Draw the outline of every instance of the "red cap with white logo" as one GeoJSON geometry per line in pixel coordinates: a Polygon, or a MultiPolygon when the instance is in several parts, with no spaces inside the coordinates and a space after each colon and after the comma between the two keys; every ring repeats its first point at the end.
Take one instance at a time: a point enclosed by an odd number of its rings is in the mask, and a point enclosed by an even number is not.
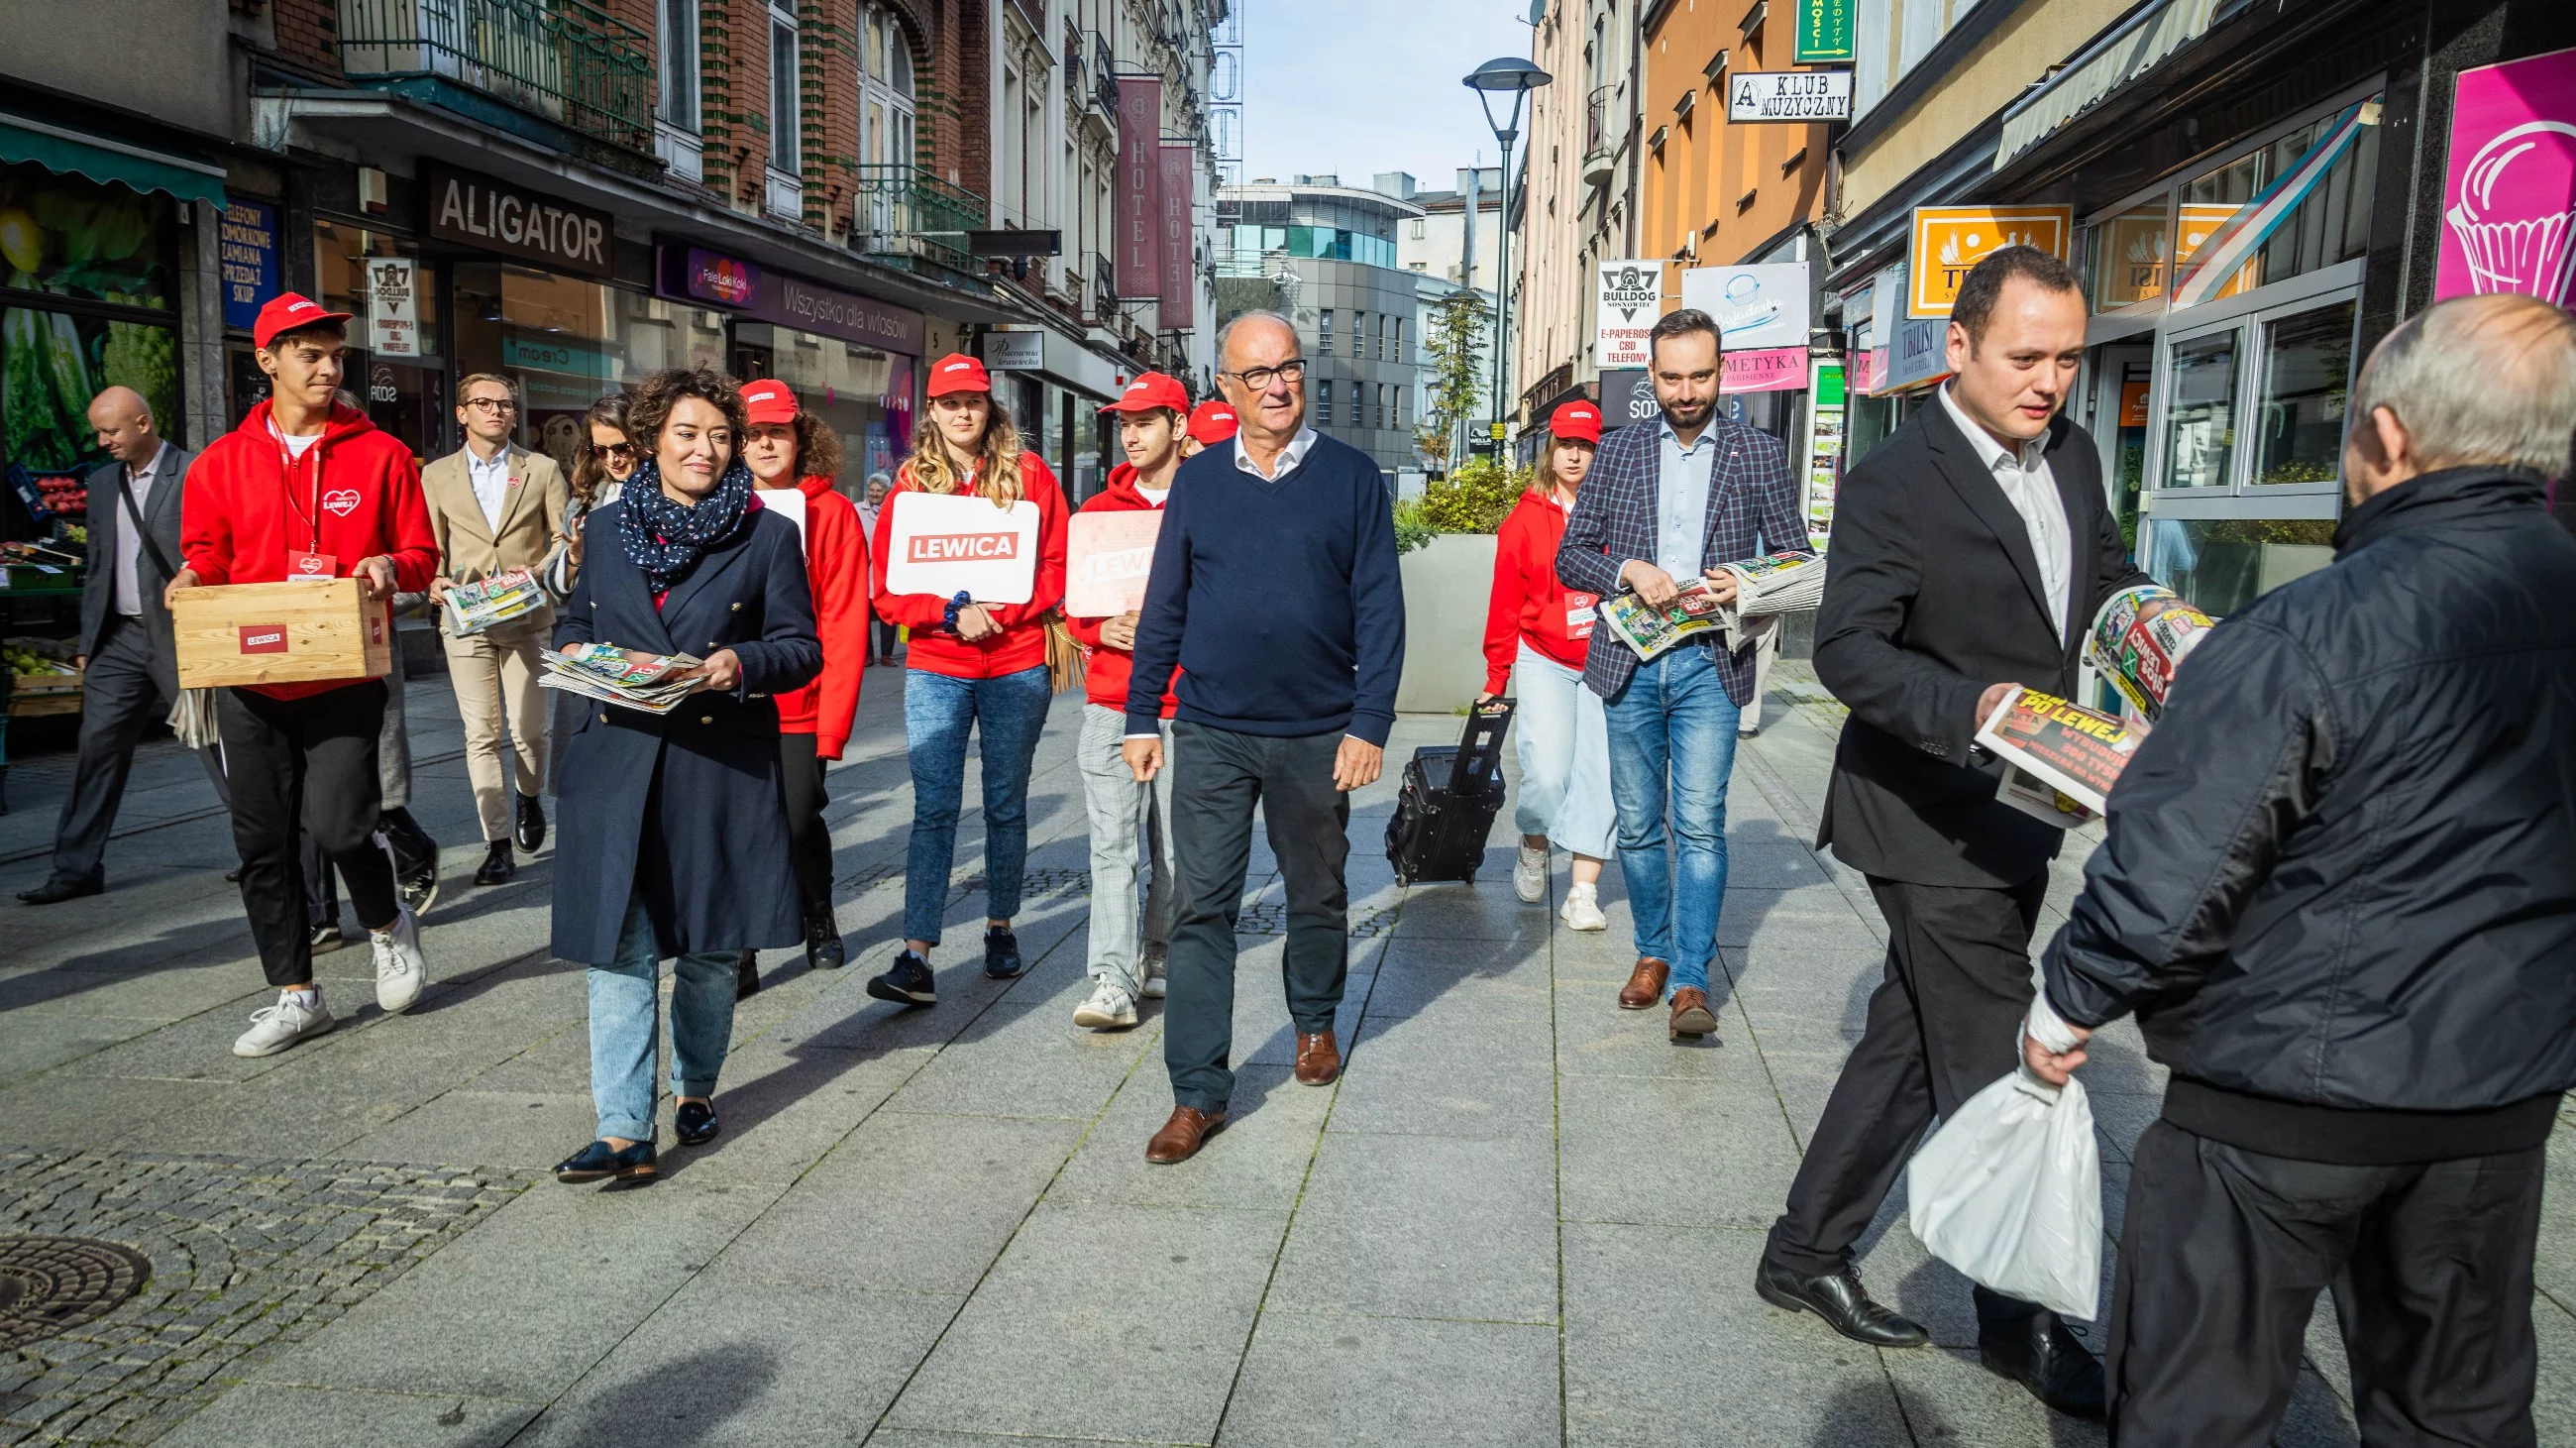
{"type": "Polygon", "coordinates": [[[800,411],[799,403],[787,385],[774,379],[762,379],[744,385],[740,391],[745,404],[747,420],[750,424],[789,423],[796,419],[800,411]]]}
{"type": "Polygon", "coordinates": [[[1602,418],[1598,407],[1588,402],[1569,402],[1558,407],[1551,416],[1549,431],[1554,437],[1598,444],[1602,430],[1602,418]]]}
{"type": "Polygon", "coordinates": [[[992,387],[989,375],[983,362],[975,357],[952,353],[931,365],[926,392],[932,398],[959,392],[992,392],[992,387]]]}
{"type": "Polygon", "coordinates": [[[1239,423],[1235,411],[1226,403],[1212,399],[1198,405],[1189,415],[1187,434],[1205,447],[1232,439],[1238,430],[1239,423]]]}
{"type": "Polygon", "coordinates": [[[1189,405],[1186,389],[1177,379],[1159,372],[1147,372],[1129,383],[1118,400],[1099,409],[1103,412],[1133,413],[1161,409],[1187,414],[1189,405]]]}
{"type": "Polygon", "coordinates": [[[318,303],[300,294],[290,292],[280,294],[262,307],[255,320],[254,333],[255,346],[267,350],[278,335],[290,331],[332,322],[348,322],[352,313],[330,311],[318,303]]]}

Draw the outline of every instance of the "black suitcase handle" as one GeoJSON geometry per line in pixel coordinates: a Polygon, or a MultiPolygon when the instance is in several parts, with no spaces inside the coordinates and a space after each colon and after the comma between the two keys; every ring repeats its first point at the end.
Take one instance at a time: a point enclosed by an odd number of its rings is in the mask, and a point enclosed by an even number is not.
{"type": "Polygon", "coordinates": [[[1463,793],[1469,785],[1480,792],[1501,780],[1503,743],[1516,710],[1516,701],[1508,697],[1497,697],[1471,708],[1456,750],[1449,786],[1463,793]]]}

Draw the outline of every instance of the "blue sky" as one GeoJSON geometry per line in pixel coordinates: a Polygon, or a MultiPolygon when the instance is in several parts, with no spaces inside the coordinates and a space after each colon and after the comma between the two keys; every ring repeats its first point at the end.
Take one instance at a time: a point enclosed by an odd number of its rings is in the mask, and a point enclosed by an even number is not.
{"type": "Polygon", "coordinates": [[[1495,55],[1528,55],[1527,0],[1238,0],[1246,9],[1245,177],[1335,173],[1347,184],[1365,185],[1377,171],[1410,171],[1428,189],[1448,189],[1461,165],[1497,163],[1497,148],[1473,93],[1458,79],[1495,55]]]}

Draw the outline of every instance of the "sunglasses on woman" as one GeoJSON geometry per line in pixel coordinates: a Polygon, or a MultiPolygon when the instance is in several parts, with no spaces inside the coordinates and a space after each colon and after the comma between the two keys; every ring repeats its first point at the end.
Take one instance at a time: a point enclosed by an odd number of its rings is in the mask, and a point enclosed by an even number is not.
{"type": "Polygon", "coordinates": [[[592,444],[590,450],[593,457],[604,461],[611,459],[633,457],[635,446],[627,441],[613,444],[592,444]]]}

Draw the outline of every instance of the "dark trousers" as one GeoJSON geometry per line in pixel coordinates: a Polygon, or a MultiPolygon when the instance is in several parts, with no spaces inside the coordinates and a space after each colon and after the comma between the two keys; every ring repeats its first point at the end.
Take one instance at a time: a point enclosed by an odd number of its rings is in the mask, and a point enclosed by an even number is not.
{"type": "Polygon", "coordinates": [[[1347,977],[1347,827],[1350,801],[1332,779],[1340,733],[1289,738],[1258,737],[1180,721],[1174,725],[1173,849],[1177,862],[1178,904],[1167,957],[1166,1060],[1177,1104],[1213,1112],[1227,1105],[1234,1082],[1230,1059],[1237,953],[1235,930],[1248,871],[1253,812],[1259,804],[1285,882],[1288,908],[1284,976],[1287,1005],[1300,1034],[1332,1031],[1347,977]]]}
{"type": "Polygon", "coordinates": [[[218,718],[230,779],[235,846],[242,865],[241,894],[268,981],[283,988],[311,982],[309,905],[297,834],[308,834],[338,869],[361,925],[374,928],[393,922],[400,913],[392,863],[374,842],[382,799],[377,757],[387,690],[371,680],[303,698],[283,701],[242,689],[226,689],[218,698],[218,718]]]}
{"type": "MultiPolygon", "coordinates": [[[[299,857],[304,874],[309,924],[315,929],[338,924],[339,907],[332,862],[321,848],[316,837],[298,830],[299,857]]],[[[405,807],[384,810],[378,823],[387,847],[391,849],[397,882],[408,879],[432,863],[437,848],[405,807]]]]}
{"type": "MultiPolygon", "coordinates": [[[[1786,1209],[1771,1230],[1767,1255],[1805,1276],[1841,1271],[1934,1116],[1951,1116],[1967,1098],[2018,1067],[2018,1031],[2034,995],[2028,950],[2048,881],[2044,874],[2010,889],[1925,886],[1870,877],[1869,885],[1891,932],[1885,974],[1869,1001],[1864,1034],[1847,1059],[1791,1188],[1786,1209]]],[[[2026,1316],[2034,1307],[1978,1288],[1976,1298],[1981,1320],[1998,1322],[2026,1316]]]]}
{"type": "Polygon", "coordinates": [[[2534,1258],[2545,1176],[2545,1149],[2409,1166],[2336,1165],[2280,1158],[2221,1144],[2157,1121],[2138,1140],[2115,1279],[2107,1376],[2114,1443],[2128,1447],[2251,1448],[2270,1443],[2293,1390],[2307,1324],[2320,1291],[2332,1288],[2348,1353],[2360,1440],[2371,1448],[2432,1444],[2516,1448],[2535,1444],[2534,1258]]]}
{"type": "Polygon", "coordinates": [[[894,663],[896,651],[900,643],[898,626],[879,619],[871,619],[869,626],[870,652],[872,657],[882,663],[894,663]]]}
{"type": "Polygon", "coordinates": [[[779,737],[784,805],[790,831],[791,857],[806,913],[831,908],[833,879],[833,848],[823,811],[828,802],[825,774],[828,763],[816,753],[817,736],[811,733],[781,733],[779,737]]]}
{"type": "MultiPolygon", "coordinates": [[[[175,701],[154,676],[151,633],[141,620],[112,614],[88,663],[83,682],[82,714],[73,781],[60,812],[52,869],[56,880],[85,883],[103,881],[103,855],[127,784],[136,747],[149,726],[167,719],[175,701]]],[[[216,749],[197,751],[219,799],[229,803],[222,761],[216,749]]]]}

